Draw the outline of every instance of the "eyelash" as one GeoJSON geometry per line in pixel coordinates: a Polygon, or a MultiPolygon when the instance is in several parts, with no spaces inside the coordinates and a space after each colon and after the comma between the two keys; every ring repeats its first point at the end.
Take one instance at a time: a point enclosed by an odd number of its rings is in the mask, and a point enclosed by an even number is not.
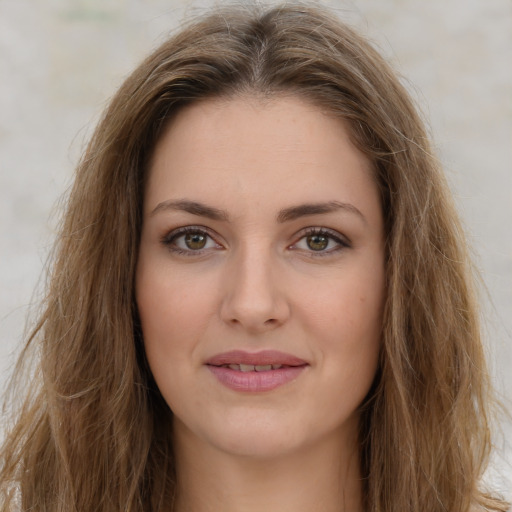
{"type": "MultiPolygon", "coordinates": [[[[176,254],[192,257],[201,255],[210,248],[194,250],[181,248],[176,245],[176,241],[181,237],[191,234],[199,234],[207,237],[216,244],[217,247],[222,247],[210,233],[208,229],[202,226],[186,226],[172,231],[161,238],[161,243],[171,251],[176,254]]],[[[300,235],[296,242],[287,247],[292,249],[298,245],[302,240],[312,236],[323,236],[336,243],[337,246],[328,250],[320,250],[316,251],[312,249],[305,252],[312,257],[324,257],[351,247],[350,242],[344,237],[335,231],[325,228],[311,227],[305,229],[300,235]]]]}
{"type": "Polygon", "coordinates": [[[208,229],[202,226],[186,226],[172,231],[161,238],[161,243],[172,252],[181,255],[194,257],[203,254],[205,249],[194,250],[192,249],[183,249],[177,246],[176,242],[179,238],[187,235],[188,234],[199,234],[204,235],[215,242],[218,247],[221,247],[210,233],[208,229]]]}
{"type": "Polygon", "coordinates": [[[311,227],[305,229],[297,241],[289,247],[295,246],[304,239],[313,236],[324,236],[333,241],[338,245],[336,247],[326,250],[322,250],[316,251],[311,249],[307,252],[310,257],[326,257],[352,247],[347,238],[342,236],[337,232],[327,228],[311,227]]]}

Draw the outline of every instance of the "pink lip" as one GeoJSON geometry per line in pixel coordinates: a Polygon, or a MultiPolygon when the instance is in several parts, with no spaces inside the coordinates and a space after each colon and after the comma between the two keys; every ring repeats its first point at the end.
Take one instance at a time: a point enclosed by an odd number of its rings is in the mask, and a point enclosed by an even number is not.
{"type": "Polygon", "coordinates": [[[292,366],[302,366],[307,364],[307,362],[293,355],[273,350],[266,350],[255,353],[251,353],[239,350],[234,350],[227,352],[218,354],[214,356],[206,361],[206,365],[219,366],[229,364],[267,365],[270,364],[292,366]]]}
{"type": "Polygon", "coordinates": [[[292,355],[277,351],[269,350],[253,353],[236,350],[216,355],[205,362],[207,367],[220,382],[227,387],[236,391],[255,392],[269,391],[281,386],[297,378],[308,365],[306,361],[292,355]],[[259,366],[274,365],[282,365],[282,368],[262,371],[252,371],[244,372],[224,366],[227,365],[239,365],[239,364],[259,366]]]}

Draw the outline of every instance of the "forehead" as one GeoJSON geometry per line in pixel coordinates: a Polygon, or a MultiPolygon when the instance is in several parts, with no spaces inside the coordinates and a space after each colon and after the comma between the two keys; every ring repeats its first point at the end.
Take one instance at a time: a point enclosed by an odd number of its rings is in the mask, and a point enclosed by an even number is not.
{"type": "Polygon", "coordinates": [[[301,202],[324,201],[328,195],[346,196],[333,198],[340,201],[366,194],[376,195],[371,162],[352,144],[346,123],[322,112],[317,106],[297,97],[277,97],[267,101],[253,96],[205,100],[185,107],[172,119],[156,146],[150,167],[145,200],[147,208],[163,200],[193,196],[211,204],[221,201],[236,205],[235,199],[242,197],[248,206],[270,206],[270,202],[301,202]]]}

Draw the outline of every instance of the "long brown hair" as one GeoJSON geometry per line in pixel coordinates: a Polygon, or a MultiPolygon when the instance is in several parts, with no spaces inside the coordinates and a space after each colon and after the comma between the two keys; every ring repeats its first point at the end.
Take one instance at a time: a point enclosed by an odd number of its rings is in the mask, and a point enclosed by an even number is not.
{"type": "Polygon", "coordinates": [[[136,69],[113,98],[79,164],[58,239],[43,313],[27,344],[23,358],[32,350],[39,356],[35,382],[3,445],[0,484],[1,510],[62,511],[161,511],[173,499],[175,486],[171,435],[171,414],[155,386],[145,360],[134,299],[134,278],[140,233],[142,197],[147,162],[166,121],[182,106],[205,98],[241,94],[274,95],[284,92],[298,95],[348,122],[354,141],[372,162],[381,193],[387,233],[387,295],[380,366],[372,391],[362,406],[360,437],[366,509],[373,512],[467,512],[472,506],[505,511],[506,503],[478,489],[490,448],[488,407],[492,400],[480,339],[478,317],[465,241],[437,162],[432,155],[423,125],[408,95],[386,63],[362,37],[318,7],[294,4],[265,10],[253,7],[221,9],[193,22],[161,46],[136,69]]]}

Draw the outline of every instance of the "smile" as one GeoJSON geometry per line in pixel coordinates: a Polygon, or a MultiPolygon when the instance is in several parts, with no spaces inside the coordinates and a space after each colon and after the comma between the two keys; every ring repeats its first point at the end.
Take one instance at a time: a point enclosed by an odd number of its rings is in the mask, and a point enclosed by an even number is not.
{"type": "Polygon", "coordinates": [[[296,379],[309,365],[306,361],[292,355],[276,351],[264,351],[257,353],[250,353],[242,351],[232,351],[216,355],[207,361],[206,366],[210,372],[214,375],[219,383],[233,390],[241,392],[260,392],[271,391],[296,379]]]}
{"type": "Polygon", "coordinates": [[[284,366],[279,364],[259,365],[237,364],[230,364],[228,365],[222,365],[222,367],[230,368],[232,370],[246,372],[250,372],[254,371],[259,372],[275,370],[279,369],[284,366]]]}

